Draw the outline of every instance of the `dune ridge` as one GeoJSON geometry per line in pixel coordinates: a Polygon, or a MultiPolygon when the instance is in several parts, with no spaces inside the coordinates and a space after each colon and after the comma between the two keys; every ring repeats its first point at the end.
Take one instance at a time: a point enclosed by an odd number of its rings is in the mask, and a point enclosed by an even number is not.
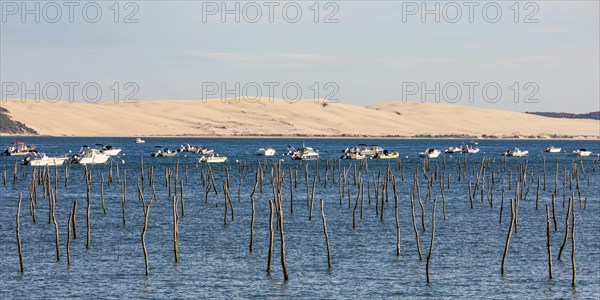
{"type": "Polygon", "coordinates": [[[37,131],[40,135],[57,136],[218,136],[226,137],[245,136],[303,136],[326,137],[445,137],[530,138],[561,138],[600,139],[600,120],[557,119],[516,112],[453,104],[392,102],[365,106],[340,103],[327,103],[304,100],[292,103],[281,100],[269,101],[263,98],[255,103],[241,101],[213,99],[208,101],[192,100],[145,100],[134,103],[122,103],[106,102],[93,104],[61,101],[55,103],[11,100],[0,103],[2,107],[7,109],[14,120],[22,122],[37,131]]]}

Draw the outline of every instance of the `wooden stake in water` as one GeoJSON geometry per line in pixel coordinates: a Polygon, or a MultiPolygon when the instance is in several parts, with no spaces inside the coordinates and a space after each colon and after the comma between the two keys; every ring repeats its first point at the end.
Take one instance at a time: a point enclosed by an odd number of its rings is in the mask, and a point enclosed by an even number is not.
{"type": "Polygon", "coordinates": [[[551,244],[550,223],[549,207],[547,203],[546,206],[546,215],[547,219],[546,220],[547,226],[546,230],[547,238],[547,244],[548,260],[549,274],[549,278],[552,279],[553,278],[552,273],[552,255],[551,244]]]}
{"type": "Polygon", "coordinates": [[[141,241],[143,250],[145,265],[145,275],[149,277],[149,262],[148,255],[145,238],[148,226],[149,214],[150,209],[152,202],[153,201],[149,201],[146,205],[146,203],[143,197],[143,193],[138,183],[138,193],[140,200],[142,203],[143,210],[144,214],[144,224],[141,235],[141,241]]]}
{"type": "Polygon", "coordinates": [[[422,256],[419,239],[419,235],[416,223],[416,219],[414,210],[415,206],[414,194],[412,195],[411,196],[411,209],[413,228],[415,235],[416,244],[418,252],[419,258],[419,260],[422,260],[422,256]]]}
{"type": "Polygon", "coordinates": [[[570,214],[571,209],[573,205],[573,198],[570,198],[569,201],[567,209],[566,217],[565,222],[565,233],[562,245],[561,245],[557,259],[561,260],[562,253],[565,248],[568,238],[569,234],[570,214]]]}
{"type": "Polygon", "coordinates": [[[395,213],[396,233],[396,256],[399,257],[400,255],[400,233],[399,212],[399,202],[397,192],[397,186],[395,178],[392,178],[393,187],[393,191],[395,203],[395,213]]]}
{"type": "Polygon", "coordinates": [[[326,221],[324,209],[324,202],[322,198],[321,201],[321,212],[323,224],[323,228],[326,244],[327,250],[327,254],[328,268],[331,268],[331,251],[330,246],[328,233],[326,223],[326,221]]]}
{"type": "Polygon", "coordinates": [[[71,263],[70,245],[71,241],[71,230],[73,218],[73,213],[71,212],[69,212],[69,216],[67,230],[67,235],[66,248],[67,254],[66,252],[67,258],[67,264],[70,265],[71,263]]]}
{"type": "Polygon", "coordinates": [[[73,207],[72,211],[73,217],[72,223],[73,229],[73,239],[76,239],[77,237],[77,228],[76,223],[77,225],[76,218],[77,206],[77,202],[75,199],[73,202],[73,207]]]}
{"type": "Polygon", "coordinates": [[[504,274],[505,269],[505,265],[509,247],[510,241],[510,240],[515,222],[515,212],[514,203],[512,203],[516,201],[511,199],[511,221],[509,227],[509,229],[506,240],[505,247],[502,260],[501,269],[501,274],[504,274]]]}
{"type": "Polygon", "coordinates": [[[284,226],[283,215],[281,205],[281,196],[279,199],[274,201],[278,201],[279,205],[278,214],[279,229],[280,237],[280,254],[282,269],[284,277],[284,281],[288,281],[288,272],[286,260],[285,236],[284,231],[284,226]]]}
{"type": "Polygon", "coordinates": [[[251,212],[250,231],[250,237],[249,248],[249,252],[252,253],[253,249],[254,230],[255,212],[254,201],[254,197],[251,197],[251,212]]]}
{"type": "Polygon", "coordinates": [[[274,212],[273,201],[269,200],[270,215],[269,220],[269,241],[268,256],[268,260],[266,272],[270,274],[272,265],[273,247],[274,239],[274,235],[273,220],[274,212]]]}
{"type": "Polygon", "coordinates": [[[24,273],[24,266],[22,248],[20,234],[20,215],[22,196],[22,192],[19,196],[17,212],[16,217],[16,235],[19,258],[20,266],[21,273],[24,273]]]}
{"type": "Polygon", "coordinates": [[[432,252],[434,242],[435,234],[435,220],[436,206],[437,200],[438,199],[434,198],[433,208],[432,217],[432,228],[430,244],[429,253],[427,257],[426,266],[426,274],[427,282],[429,285],[430,281],[430,270],[429,272],[432,252]]]}
{"type": "Polygon", "coordinates": [[[55,213],[56,199],[56,195],[53,191],[53,196],[51,197],[52,201],[52,217],[54,224],[55,232],[55,236],[56,256],[56,260],[60,262],[60,258],[61,254],[60,252],[59,237],[59,231],[58,224],[55,213]]]}
{"type": "Polygon", "coordinates": [[[575,241],[575,231],[576,223],[575,210],[575,206],[576,205],[572,204],[572,211],[571,216],[572,220],[571,235],[571,242],[572,250],[571,254],[572,272],[572,287],[576,287],[577,276],[576,274],[577,270],[575,256],[576,252],[575,241]]]}
{"type": "Polygon", "coordinates": [[[86,183],[87,189],[87,204],[86,223],[86,247],[88,250],[91,246],[91,193],[91,172],[88,171],[88,170],[86,165],[86,171],[90,172],[86,175],[87,185],[86,183]]]}
{"type": "Polygon", "coordinates": [[[173,202],[172,200],[173,208],[173,243],[174,257],[176,264],[179,260],[178,249],[178,226],[179,220],[177,208],[178,201],[177,196],[173,196],[173,202]]]}

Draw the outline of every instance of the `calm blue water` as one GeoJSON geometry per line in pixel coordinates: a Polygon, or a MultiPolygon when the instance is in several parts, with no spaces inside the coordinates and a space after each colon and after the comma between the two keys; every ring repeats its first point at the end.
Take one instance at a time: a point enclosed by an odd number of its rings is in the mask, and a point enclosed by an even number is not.
{"type": "MultiPolygon", "coordinates": [[[[586,148],[600,154],[600,141],[479,141],[480,154],[468,156],[468,175],[473,181],[483,157],[492,158],[496,181],[493,192],[493,207],[477,198],[473,210],[469,202],[467,181],[457,182],[457,164],[462,155],[445,156],[430,163],[432,168],[437,160],[440,173],[445,159],[452,186],[446,192],[447,220],[443,220],[439,183],[434,181],[432,193],[437,198],[436,233],[431,262],[431,285],[425,282],[425,262],[431,237],[432,200],[424,201],[426,232],[421,227],[421,212],[418,202],[415,210],[423,255],[423,261],[418,260],[410,210],[410,197],[415,167],[423,162],[416,154],[428,147],[444,148],[461,145],[462,140],[338,139],[304,139],[306,145],[319,150],[321,179],[317,186],[312,222],[308,220],[304,164],[286,159],[281,163],[285,173],[283,201],[289,282],[284,282],[279,257],[279,235],[275,235],[273,270],[270,275],[266,273],[269,228],[270,168],[265,174],[265,190],[255,194],[256,213],[254,251],[249,254],[250,200],[257,162],[266,160],[253,155],[257,148],[270,145],[282,153],[287,145],[301,145],[303,139],[251,139],[148,138],[143,145],[133,144],[133,138],[65,138],[33,137],[24,139],[50,155],[76,152],[81,145],[108,144],[124,149],[118,160],[120,171],[127,170],[127,221],[122,225],[121,206],[121,185],[115,177],[113,184],[104,186],[107,215],[103,214],[100,202],[100,175],[108,177],[109,165],[94,166],[91,211],[91,250],[85,247],[85,213],[86,199],[82,166],[72,165],[68,188],[64,186],[64,167],[59,168],[58,201],[56,211],[60,234],[61,260],[56,262],[53,224],[48,224],[48,203],[38,186],[37,223],[33,224],[29,211],[28,191],[31,179],[31,168],[19,166],[17,183],[13,184],[14,157],[0,157],[0,170],[7,173],[7,184],[0,186],[0,294],[2,299],[71,298],[213,298],[254,297],[339,298],[457,297],[464,298],[600,298],[600,165],[592,171],[594,156],[582,160],[585,174],[580,177],[582,197],[588,199],[585,208],[576,203],[577,226],[576,233],[577,287],[571,288],[570,241],[561,261],[556,259],[563,237],[566,208],[562,206],[563,173],[575,159],[569,153],[576,148],[586,148]],[[401,236],[401,255],[397,259],[393,194],[385,205],[385,220],[381,221],[375,210],[373,176],[378,172],[385,173],[387,161],[368,160],[368,171],[362,170],[362,178],[370,181],[372,201],[369,205],[366,190],[363,218],[357,213],[356,229],[352,228],[352,211],[345,197],[340,207],[337,168],[335,184],[330,181],[325,189],[325,159],[336,159],[342,149],[362,143],[374,143],[402,154],[402,168],[396,169],[396,160],[390,160],[392,170],[398,181],[401,236]],[[527,198],[520,203],[518,231],[512,236],[505,275],[499,273],[510,216],[508,197],[515,193],[507,188],[509,172],[516,173],[516,158],[509,159],[505,170],[501,153],[512,145],[529,150],[529,169],[534,171],[535,179],[527,198]],[[219,194],[210,193],[208,205],[204,200],[204,188],[200,175],[206,168],[198,164],[196,155],[180,155],[174,158],[150,158],[156,145],[177,149],[181,143],[206,145],[231,159],[213,171],[219,194]],[[146,167],[154,166],[158,201],[151,206],[147,239],[151,275],[146,279],[140,236],[143,224],[143,213],[135,185],[139,172],[141,156],[146,167]],[[172,203],[165,186],[165,167],[174,167],[179,158],[179,178],[185,180],[186,166],[189,175],[184,186],[185,214],[180,221],[180,261],[175,264],[172,245],[172,203]],[[559,161],[559,188],[556,206],[558,230],[552,229],[554,279],[548,279],[547,267],[545,206],[554,190],[555,156],[559,161]],[[542,150],[551,143],[569,154],[548,155],[546,191],[540,190],[540,210],[535,209],[536,176],[542,175],[542,150]],[[77,224],[78,238],[71,243],[72,263],[66,266],[66,235],[68,215],[74,200],[78,201],[77,224]],[[235,219],[223,224],[223,182],[225,166],[229,167],[235,219]],[[20,273],[15,233],[15,215],[19,192],[24,194],[20,227],[26,273],[20,273]],[[333,263],[329,271],[318,199],[324,199],[333,263]],[[294,194],[294,214],[290,213],[288,168],[298,171],[298,184],[294,194]],[[237,197],[240,164],[246,164],[240,203],[237,197]],[[502,181],[506,189],[502,226],[499,220],[502,181]]],[[[357,191],[351,170],[348,174],[353,206],[357,191]]],[[[423,200],[428,190],[422,172],[418,177],[423,200]]],[[[312,161],[309,166],[311,186],[315,169],[312,161]]],[[[350,167],[357,162],[341,161],[341,168],[350,167]]],[[[2,137],[0,144],[8,144],[14,139],[2,137]]],[[[145,186],[145,198],[150,199],[150,187],[145,186]]]]}

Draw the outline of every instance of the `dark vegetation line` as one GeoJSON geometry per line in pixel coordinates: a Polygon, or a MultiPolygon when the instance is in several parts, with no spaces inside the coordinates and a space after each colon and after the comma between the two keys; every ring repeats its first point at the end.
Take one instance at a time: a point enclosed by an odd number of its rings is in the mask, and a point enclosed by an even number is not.
{"type": "Polygon", "coordinates": [[[527,112],[525,113],[530,114],[542,116],[554,118],[558,118],[579,119],[585,119],[600,120],[600,111],[596,111],[594,112],[585,113],[579,114],[572,113],[552,112],[527,112]]]}

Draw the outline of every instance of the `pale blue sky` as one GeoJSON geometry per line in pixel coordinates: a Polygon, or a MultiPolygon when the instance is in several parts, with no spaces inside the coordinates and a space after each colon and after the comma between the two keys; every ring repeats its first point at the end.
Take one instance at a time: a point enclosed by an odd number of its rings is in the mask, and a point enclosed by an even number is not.
{"type": "MultiPolygon", "coordinates": [[[[539,10],[535,15],[539,23],[522,23],[523,18],[534,8],[519,4],[521,22],[514,23],[513,2],[499,2],[503,17],[496,23],[485,22],[481,8],[487,2],[478,2],[473,23],[469,23],[465,2],[454,2],[463,8],[463,15],[456,24],[442,20],[437,24],[430,15],[424,24],[418,15],[407,15],[406,23],[401,20],[407,2],[385,1],[357,1],[333,2],[339,9],[335,16],[339,23],[314,23],[313,1],[300,2],[303,15],[298,23],[285,22],[280,9],[275,8],[274,23],[269,23],[264,2],[255,2],[263,8],[263,17],[258,23],[234,22],[232,16],[223,24],[218,14],[207,16],[206,22],[202,21],[203,4],[199,1],[151,1],[137,2],[136,24],[114,23],[112,1],[99,3],[103,14],[98,23],[88,23],[82,18],[80,9],[75,8],[74,23],[68,22],[66,7],[57,23],[44,22],[43,11],[41,23],[34,23],[33,17],[21,23],[19,12],[7,15],[7,2],[22,4],[22,1],[2,1],[4,19],[0,24],[1,59],[0,74],[2,82],[32,83],[65,82],[98,82],[103,89],[104,100],[112,98],[111,82],[135,82],[139,87],[136,99],[202,99],[202,82],[232,83],[296,82],[303,88],[303,98],[312,98],[312,82],[335,82],[339,88],[336,97],[341,102],[361,105],[402,100],[402,82],[426,83],[431,89],[435,84],[476,82],[482,85],[488,82],[497,82],[504,95],[497,103],[489,103],[480,98],[481,90],[476,87],[474,103],[470,103],[464,94],[458,103],[520,111],[558,111],[581,112],[600,110],[599,1],[545,1],[533,2],[539,10]],[[534,82],[539,88],[535,96],[539,103],[521,103],[524,96],[534,89],[522,90],[519,103],[514,103],[513,82],[520,82],[521,90],[526,83],[534,82]]],[[[323,8],[326,2],[320,2],[320,19],[333,10],[323,8]]],[[[132,9],[126,10],[122,1],[120,19],[132,9]]],[[[419,101],[418,95],[409,97],[408,101],[419,101]]],[[[449,2],[438,2],[442,8],[449,2]]],[[[250,9],[248,17],[255,16],[250,9]]]]}

